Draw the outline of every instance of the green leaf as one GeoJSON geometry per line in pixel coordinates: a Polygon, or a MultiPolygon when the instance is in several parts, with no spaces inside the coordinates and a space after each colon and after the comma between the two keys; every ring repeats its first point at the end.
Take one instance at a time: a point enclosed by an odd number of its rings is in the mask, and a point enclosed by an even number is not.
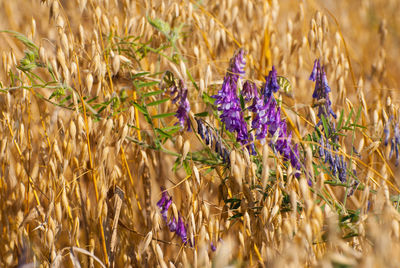
{"type": "Polygon", "coordinates": [[[97,114],[99,114],[108,106],[102,106],[98,111],[97,109],[97,114]]]}
{"type": "Polygon", "coordinates": [[[146,98],[152,96],[158,95],[164,93],[164,90],[159,90],[157,91],[153,91],[145,93],[144,92],[141,96],[144,98],[146,98]]]}
{"type": "Polygon", "coordinates": [[[361,125],[355,124],[351,124],[349,125],[355,128],[359,128],[366,129],[367,127],[361,125]]]}
{"type": "Polygon", "coordinates": [[[242,217],[243,215],[243,213],[238,213],[238,214],[231,216],[233,217],[228,218],[228,220],[231,220],[242,217]]]}
{"type": "Polygon", "coordinates": [[[351,108],[351,110],[345,123],[343,129],[344,127],[348,128],[349,126],[349,124],[353,114],[353,108],[351,108]]]}
{"type": "Polygon", "coordinates": [[[244,110],[245,106],[245,102],[243,96],[243,94],[240,94],[240,99],[241,109],[244,110]]]}
{"type": "Polygon", "coordinates": [[[145,82],[138,82],[134,81],[134,85],[136,89],[138,89],[146,87],[151,87],[157,85],[158,83],[157,81],[145,82]]]}
{"type": "Polygon", "coordinates": [[[97,96],[96,96],[91,99],[87,101],[87,103],[91,103],[97,99],[99,97],[97,96]]]}
{"type": "Polygon", "coordinates": [[[164,103],[170,100],[169,98],[165,98],[167,99],[163,99],[148,103],[147,106],[156,106],[160,104],[164,103]]]}
{"type": "Polygon", "coordinates": [[[134,80],[136,78],[147,75],[148,74],[150,74],[150,72],[140,72],[142,73],[138,73],[131,75],[131,79],[134,80]]]}
{"type": "Polygon", "coordinates": [[[166,127],[159,130],[161,130],[167,135],[171,136],[175,133],[179,131],[180,131],[181,127],[180,125],[173,125],[175,126],[166,127]]]}
{"type": "Polygon", "coordinates": [[[174,116],[175,114],[175,112],[173,112],[171,113],[158,114],[151,117],[155,119],[163,118],[171,116],[174,116]]]}
{"type": "Polygon", "coordinates": [[[176,172],[180,165],[181,159],[181,157],[177,157],[177,158],[173,166],[172,171],[175,172],[176,172]]]}
{"type": "Polygon", "coordinates": [[[128,98],[128,94],[126,90],[124,89],[123,88],[120,92],[119,97],[121,101],[122,102],[123,102],[128,98]]]}
{"type": "Polygon", "coordinates": [[[342,126],[343,121],[344,109],[342,109],[340,114],[338,122],[338,126],[337,129],[340,130],[342,126]]]}
{"type": "Polygon", "coordinates": [[[321,118],[324,129],[325,135],[325,137],[328,137],[329,135],[329,127],[327,122],[324,116],[322,115],[321,114],[321,118]]]}
{"type": "Polygon", "coordinates": [[[183,167],[187,175],[190,176],[192,174],[192,170],[190,166],[189,161],[185,160],[183,162],[183,167]]]}
{"type": "Polygon", "coordinates": [[[172,136],[168,133],[166,132],[161,129],[157,128],[155,128],[156,132],[160,135],[160,138],[171,138],[172,136]]]}
{"type": "Polygon", "coordinates": [[[198,92],[199,90],[199,88],[196,83],[192,76],[188,70],[186,70],[186,72],[193,85],[196,89],[198,92]]]}
{"type": "Polygon", "coordinates": [[[181,127],[178,125],[172,125],[174,126],[170,126],[162,128],[162,130],[168,132],[168,131],[172,131],[176,129],[179,130],[181,127]]]}
{"type": "Polygon", "coordinates": [[[207,94],[208,93],[203,92],[202,98],[205,103],[208,103],[214,105],[214,103],[216,100],[207,94]]]}
{"type": "Polygon", "coordinates": [[[203,112],[195,114],[196,117],[204,117],[208,116],[208,112],[203,112]]]}
{"type": "Polygon", "coordinates": [[[19,40],[26,46],[30,49],[35,51],[36,52],[38,51],[38,47],[29,39],[24,35],[18,32],[9,30],[2,30],[1,32],[12,34],[13,36],[19,40]]]}
{"type": "Polygon", "coordinates": [[[131,102],[134,107],[135,107],[141,112],[146,115],[148,114],[148,113],[147,109],[143,106],[142,106],[137,103],[133,101],[131,102]]]}

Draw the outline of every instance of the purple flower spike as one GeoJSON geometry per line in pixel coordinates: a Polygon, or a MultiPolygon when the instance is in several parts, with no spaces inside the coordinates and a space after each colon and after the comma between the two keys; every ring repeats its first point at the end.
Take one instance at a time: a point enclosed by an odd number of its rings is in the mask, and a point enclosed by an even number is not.
{"type": "Polygon", "coordinates": [[[245,62],[245,53],[243,49],[239,49],[235,54],[231,60],[229,68],[224,78],[221,90],[216,94],[218,95],[211,96],[216,99],[215,103],[218,107],[218,110],[222,112],[220,116],[221,121],[225,124],[226,129],[231,132],[237,132],[237,141],[243,145],[249,143],[249,138],[247,129],[247,125],[244,119],[239,99],[237,95],[237,84],[240,76],[243,76],[245,72],[244,70],[245,62]]]}
{"type": "Polygon", "coordinates": [[[266,82],[263,89],[261,90],[262,98],[260,98],[256,95],[254,96],[252,105],[248,107],[249,111],[253,112],[252,128],[255,130],[255,135],[257,139],[264,143],[267,135],[272,137],[269,145],[273,148],[275,152],[279,152],[283,156],[284,160],[289,161],[292,166],[297,170],[296,176],[300,175],[301,164],[299,155],[298,146],[292,146],[292,134],[287,132],[287,126],[286,121],[281,118],[281,112],[280,107],[278,107],[273,93],[279,90],[279,86],[276,79],[277,75],[276,69],[273,67],[266,79],[266,82]]]}
{"type": "Polygon", "coordinates": [[[169,221],[168,224],[169,229],[171,232],[175,232],[177,229],[177,224],[175,218],[171,218],[173,219],[169,221]]]}
{"type": "Polygon", "coordinates": [[[178,103],[178,109],[175,115],[175,117],[179,120],[179,124],[180,124],[182,128],[185,128],[185,124],[187,126],[187,130],[190,131],[190,121],[189,116],[190,108],[190,104],[187,98],[188,90],[182,80],[180,80],[179,83],[178,87],[176,86],[172,86],[169,90],[170,95],[172,98],[172,102],[174,103],[178,103]]]}
{"type": "Polygon", "coordinates": [[[161,199],[157,202],[157,206],[161,209],[163,208],[165,203],[168,199],[168,197],[167,192],[162,189],[160,190],[163,190],[161,199]]]}
{"type": "Polygon", "coordinates": [[[387,146],[389,141],[390,135],[390,124],[393,117],[394,116],[390,116],[390,117],[386,124],[385,123],[384,132],[385,136],[384,141],[384,145],[387,146]]]}
{"type": "Polygon", "coordinates": [[[168,210],[172,203],[172,197],[169,197],[167,191],[162,188],[160,189],[164,192],[162,192],[162,196],[160,200],[157,202],[157,206],[160,208],[163,220],[165,221],[170,231],[170,232],[174,232],[180,237],[181,237],[183,243],[186,244],[188,240],[187,235],[187,228],[182,218],[179,214],[177,219],[172,215],[170,219],[168,221],[168,210]]]}
{"type": "MultiPolygon", "coordinates": [[[[312,97],[318,101],[319,101],[318,108],[318,117],[324,116],[327,120],[331,114],[336,120],[336,115],[333,111],[331,106],[331,102],[329,98],[329,94],[328,94],[331,90],[328,83],[325,72],[323,67],[321,67],[319,59],[314,62],[314,66],[312,72],[309,79],[315,82],[315,88],[312,97]]],[[[319,125],[321,124],[321,120],[318,124],[319,125]]]]}
{"type": "Polygon", "coordinates": [[[157,202],[157,206],[161,209],[161,214],[164,221],[167,221],[168,215],[168,210],[172,203],[172,197],[170,198],[168,198],[168,195],[166,191],[163,191],[162,194],[162,198],[157,202]]]}
{"type": "Polygon", "coordinates": [[[177,225],[176,234],[181,237],[182,241],[182,242],[186,244],[188,239],[187,238],[187,234],[186,227],[181,217],[179,216],[178,224],[177,225]]]}
{"type": "Polygon", "coordinates": [[[393,153],[394,152],[395,152],[396,158],[395,165],[397,166],[399,163],[399,154],[400,138],[400,134],[399,123],[396,123],[394,127],[394,136],[391,140],[391,147],[389,155],[389,159],[392,157],[393,153]]]}
{"type": "Polygon", "coordinates": [[[314,82],[316,81],[317,73],[317,71],[319,67],[319,60],[315,60],[314,63],[313,69],[311,74],[309,78],[309,80],[313,81],[314,82]]]}
{"type": "Polygon", "coordinates": [[[262,94],[264,95],[264,99],[268,100],[272,95],[272,94],[277,92],[280,88],[280,87],[277,81],[277,72],[274,66],[272,66],[272,70],[271,70],[266,78],[266,82],[262,90],[262,94]]]}
{"type": "MultiPolygon", "coordinates": [[[[205,144],[211,146],[209,147],[214,147],[215,152],[222,158],[224,163],[230,164],[229,156],[229,152],[222,143],[220,139],[215,133],[213,129],[205,125],[204,121],[201,119],[195,117],[198,126],[197,131],[200,136],[205,142],[205,144]]],[[[253,146],[254,148],[254,144],[251,144],[250,147],[253,146]]],[[[251,139],[252,141],[252,137],[251,135],[251,139]]]]}

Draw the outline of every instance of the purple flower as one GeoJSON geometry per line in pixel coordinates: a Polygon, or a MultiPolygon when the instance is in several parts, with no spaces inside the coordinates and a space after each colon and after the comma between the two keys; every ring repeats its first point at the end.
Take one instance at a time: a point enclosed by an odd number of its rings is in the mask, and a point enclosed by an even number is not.
{"type": "Polygon", "coordinates": [[[277,92],[280,88],[280,87],[277,81],[277,72],[274,66],[272,66],[272,70],[271,70],[266,78],[266,82],[261,92],[264,97],[264,99],[269,99],[272,95],[272,94],[277,92]]]}
{"type": "Polygon", "coordinates": [[[319,153],[320,157],[323,157],[325,153],[324,143],[324,139],[321,135],[321,137],[319,141],[320,146],[319,149],[319,153]]]}
{"type": "Polygon", "coordinates": [[[216,135],[210,127],[206,126],[203,120],[198,118],[195,118],[196,121],[198,126],[197,131],[201,138],[205,141],[206,145],[208,145],[212,148],[214,144],[214,149],[217,154],[223,159],[223,162],[229,164],[230,162],[229,156],[229,152],[224,146],[221,142],[218,135],[216,135]]]}
{"type": "Polygon", "coordinates": [[[173,99],[172,100],[173,104],[178,102],[178,109],[175,115],[175,117],[179,120],[179,124],[180,124],[182,128],[184,128],[186,123],[187,129],[189,132],[190,130],[190,120],[189,118],[190,104],[187,98],[188,90],[182,80],[179,80],[179,85],[177,86],[175,85],[170,88],[169,87],[170,94],[173,99]]]}
{"type": "Polygon", "coordinates": [[[388,143],[390,136],[390,125],[391,121],[393,118],[393,116],[390,116],[390,117],[386,124],[385,123],[384,131],[385,137],[384,141],[384,145],[387,146],[388,144],[388,143]]]}
{"type": "Polygon", "coordinates": [[[329,92],[331,92],[324,69],[321,65],[319,60],[317,58],[314,63],[313,69],[309,79],[315,82],[315,88],[312,97],[317,100],[318,110],[318,116],[320,120],[317,125],[318,126],[322,124],[322,116],[329,122],[328,128],[330,129],[325,130],[321,136],[319,142],[320,145],[319,152],[320,157],[329,165],[329,169],[333,176],[337,176],[341,182],[346,182],[347,178],[347,163],[343,157],[338,155],[338,145],[334,145],[338,143],[338,138],[335,127],[335,123],[328,118],[332,115],[336,120],[336,114],[332,111],[331,102],[329,98],[329,92]]]}
{"type": "Polygon", "coordinates": [[[248,102],[252,100],[253,98],[258,97],[257,87],[256,87],[255,83],[247,80],[246,81],[243,86],[242,93],[246,102],[248,102]]]}
{"type": "Polygon", "coordinates": [[[337,148],[331,148],[334,146],[331,146],[330,142],[323,136],[321,136],[319,142],[320,145],[319,150],[319,154],[322,159],[324,159],[324,162],[328,164],[329,165],[329,169],[332,173],[333,176],[338,176],[339,180],[343,183],[347,181],[347,163],[343,157],[342,155],[339,157],[337,148]],[[335,155],[333,153],[334,151],[335,155]]]}
{"type": "Polygon", "coordinates": [[[396,158],[395,165],[397,166],[399,164],[399,160],[400,154],[399,155],[400,137],[400,133],[399,124],[398,122],[393,125],[391,122],[393,120],[393,116],[390,116],[390,117],[385,125],[384,130],[384,143],[386,147],[390,140],[390,142],[391,146],[389,156],[390,160],[395,152],[396,158]],[[390,138],[391,131],[390,133],[390,126],[394,127],[393,128],[393,136],[394,137],[390,138]]]}
{"type": "Polygon", "coordinates": [[[341,154],[339,163],[338,168],[339,175],[338,173],[339,180],[343,183],[347,181],[347,162],[343,160],[345,159],[343,157],[341,154]]]}
{"type": "Polygon", "coordinates": [[[400,136],[399,123],[396,123],[394,127],[394,136],[391,140],[391,149],[389,155],[389,160],[392,156],[394,151],[396,155],[396,159],[395,164],[397,166],[399,162],[399,152],[400,140],[400,136]]]}
{"type": "Polygon", "coordinates": [[[183,243],[186,244],[187,242],[187,234],[186,227],[183,221],[182,217],[179,216],[176,232],[177,235],[181,237],[183,243]]]}
{"type": "Polygon", "coordinates": [[[157,202],[157,206],[161,209],[161,214],[164,220],[165,221],[167,222],[168,215],[168,210],[172,203],[172,197],[170,198],[168,198],[168,195],[166,191],[164,191],[163,190],[161,199],[157,202]]]}
{"type": "MultiPolygon", "coordinates": [[[[358,186],[360,182],[358,180],[354,180],[351,185],[350,191],[348,192],[347,196],[349,197],[353,195],[358,186]]],[[[353,171],[354,175],[356,173],[354,169],[353,171]]]]}
{"type": "Polygon", "coordinates": [[[247,109],[255,114],[255,115],[252,121],[252,128],[256,130],[255,137],[263,143],[264,143],[268,128],[268,126],[274,123],[277,123],[276,111],[275,106],[276,106],[275,102],[271,97],[265,104],[265,100],[261,99],[256,95],[253,100],[253,104],[247,109]]]}
{"type": "Polygon", "coordinates": [[[177,224],[175,218],[173,217],[170,221],[169,219],[168,225],[169,229],[171,232],[175,232],[177,229],[177,224]]]}
{"type": "Polygon", "coordinates": [[[157,202],[157,206],[160,208],[163,220],[166,222],[168,227],[171,232],[175,232],[179,237],[181,237],[183,243],[186,244],[188,240],[187,237],[187,228],[184,222],[182,217],[178,214],[178,220],[172,215],[170,219],[168,221],[168,210],[172,203],[172,197],[169,197],[167,191],[162,188],[161,187],[162,192],[162,196],[161,199],[157,202]]]}
{"type": "Polygon", "coordinates": [[[319,62],[319,60],[315,60],[314,63],[313,69],[311,74],[309,78],[309,80],[313,81],[314,82],[316,81],[317,75],[317,71],[319,67],[318,68],[319,62]]]}
{"type": "Polygon", "coordinates": [[[245,59],[244,57],[245,53],[243,49],[239,49],[235,54],[231,60],[229,68],[224,78],[221,90],[217,94],[212,97],[216,99],[215,103],[218,107],[218,110],[222,112],[220,116],[221,121],[225,124],[226,129],[231,132],[237,132],[237,141],[243,145],[249,143],[249,138],[247,129],[247,125],[244,119],[239,99],[237,95],[237,85],[239,77],[244,74],[245,59]]]}
{"type": "Polygon", "coordinates": [[[300,161],[300,157],[299,153],[298,144],[296,144],[292,149],[290,153],[289,160],[290,158],[291,165],[298,171],[300,171],[301,167],[300,161]]]}
{"type": "MultiPolygon", "coordinates": [[[[261,144],[265,142],[265,138],[268,134],[272,137],[269,145],[274,149],[275,152],[279,152],[285,160],[290,161],[291,164],[298,172],[301,168],[298,147],[297,145],[293,147],[292,142],[292,134],[287,135],[287,126],[286,121],[281,118],[281,112],[280,107],[278,107],[273,93],[280,89],[276,80],[277,74],[276,69],[273,67],[266,79],[266,83],[261,91],[263,98],[259,98],[257,94],[254,94],[253,103],[247,108],[254,114],[252,122],[252,127],[255,131],[255,135],[258,140],[261,140],[261,144]]],[[[298,177],[299,173],[296,174],[298,177]]]]}
{"type": "MultiPolygon", "coordinates": [[[[315,88],[312,97],[318,101],[318,117],[324,116],[327,120],[331,114],[336,120],[336,115],[333,111],[331,106],[331,102],[329,98],[329,93],[331,90],[328,83],[325,72],[323,67],[321,67],[319,59],[315,60],[313,69],[309,79],[315,82],[315,88]]],[[[321,120],[318,124],[319,125],[321,124],[321,120]]]]}
{"type": "Polygon", "coordinates": [[[211,244],[211,249],[214,253],[216,251],[216,247],[213,243],[212,241],[211,244]]]}

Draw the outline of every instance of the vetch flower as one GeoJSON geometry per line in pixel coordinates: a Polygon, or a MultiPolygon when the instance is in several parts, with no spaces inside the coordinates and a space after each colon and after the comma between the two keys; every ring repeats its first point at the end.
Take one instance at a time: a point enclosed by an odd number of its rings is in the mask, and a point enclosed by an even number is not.
{"type": "Polygon", "coordinates": [[[190,104],[187,98],[188,90],[183,80],[179,80],[179,82],[178,86],[175,85],[169,88],[170,94],[173,99],[172,100],[173,103],[178,103],[178,109],[176,113],[175,112],[175,117],[179,120],[179,124],[180,124],[182,128],[185,128],[185,123],[189,132],[190,130],[190,121],[189,116],[190,108],[190,104]]]}
{"type": "Polygon", "coordinates": [[[392,124],[393,116],[390,116],[384,127],[384,145],[387,146],[390,140],[391,147],[388,159],[389,158],[390,160],[395,152],[396,158],[395,164],[396,166],[399,164],[400,156],[399,150],[400,144],[400,134],[399,123],[392,124]],[[393,136],[394,137],[390,138],[391,133],[390,129],[391,125],[393,128],[393,136]]]}
{"type": "Polygon", "coordinates": [[[215,103],[218,107],[218,110],[222,112],[220,116],[221,121],[225,124],[226,129],[231,132],[236,132],[237,136],[237,141],[244,145],[249,142],[249,138],[247,129],[247,125],[244,119],[239,99],[237,95],[237,90],[239,77],[244,75],[245,57],[244,59],[245,53],[244,49],[239,49],[235,54],[231,60],[229,68],[224,78],[222,86],[217,95],[211,96],[216,99],[215,103]]]}
{"type": "Polygon", "coordinates": [[[384,145],[387,146],[389,141],[390,135],[390,125],[391,121],[393,118],[393,116],[390,116],[390,117],[386,123],[384,129],[385,138],[384,139],[384,145]]]}
{"type": "Polygon", "coordinates": [[[211,249],[214,253],[216,251],[216,247],[213,243],[212,241],[210,245],[211,247],[211,249]]]}
{"type": "Polygon", "coordinates": [[[315,82],[317,78],[317,71],[319,68],[319,60],[315,60],[314,63],[312,73],[310,75],[309,80],[311,80],[315,82]]]}
{"type": "Polygon", "coordinates": [[[197,123],[198,127],[197,126],[197,131],[201,138],[205,141],[206,145],[208,145],[212,148],[214,148],[215,152],[222,158],[223,162],[228,164],[230,163],[229,152],[222,143],[218,135],[216,135],[210,127],[206,126],[203,120],[196,117],[195,119],[197,123]]]}
{"type": "Polygon", "coordinates": [[[396,157],[395,165],[397,166],[399,162],[399,154],[400,138],[400,134],[399,125],[400,124],[396,123],[394,129],[394,136],[391,141],[391,148],[389,156],[389,158],[391,158],[393,154],[393,151],[395,151],[396,157]]]}
{"type": "Polygon", "coordinates": [[[183,243],[186,244],[188,240],[187,237],[187,232],[186,227],[181,216],[178,216],[179,219],[178,220],[176,231],[175,231],[178,236],[180,236],[183,243]]]}
{"type": "MultiPolygon", "coordinates": [[[[162,192],[162,196],[161,198],[157,203],[157,205],[161,211],[161,214],[163,219],[166,223],[168,227],[171,232],[175,232],[181,239],[184,244],[188,243],[187,232],[187,227],[184,222],[182,217],[178,213],[178,219],[177,219],[172,215],[170,219],[168,221],[168,211],[172,203],[172,197],[169,196],[167,191],[162,188],[161,187],[162,192]]],[[[192,241],[189,241],[190,245],[192,245],[192,241]]]]}
{"type": "MultiPolygon", "coordinates": [[[[287,124],[285,120],[281,118],[281,110],[277,103],[273,94],[279,90],[279,85],[277,82],[277,72],[274,66],[272,68],[261,91],[262,98],[259,98],[257,94],[254,94],[253,103],[247,109],[253,113],[252,127],[255,131],[255,135],[257,139],[264,143],[267,135],[272,137],[269,144],[275,151],[280,153],[286,161],[290,161],[290,164],[299,172],[301,168],[301,165],[299,155],[298,146],[292,146],[292,134],[287,134],[287,124]]],[[[300,174],[297,171],[296,176],[300,174]]]]}
{"type": "Polygon", "coordinates": [[[277,81],[277,71],[273,65],[271,70],[266,78],[266,83],[265,83],[263,88],[262,88],[261,92],[264,97],[264,99],[269,99],[272,95],[272,94],[277,92],[280,88],[280,87],[277,81]]]}
{"type": "Polygon", "coordinates": [[[253,98],[258,97],[257,87],[254,82],[253,82],[246,80],[244,84],[243,85],[242,94],[244,98],[245,101],[248,102],[252,100],[253,98]]]}
{"type": "Polygon", "coordinates": [[[265,104],[265,101],[257,96],[253,97],[253,104],[247,109],[255,114],[255,115],[252,121],[252,128],[256,130],[255,137],[263,143],[265,142],[265,138],[268,130],[268,126],[273,122],[274,118],[276,118],[275,103],[271,97],[265,104]]]}
{"type": "MultiPolygon", "coordinates": [[[[329,98],[329,93],[331,90],[328,83],[325,72],[323,67],[321,67],[319,59],[315,60],[313,69],[309,79],[315,82],[315,88],[312,97],[317,100],[318,110],[318,117],[321,119],[321,116],[324,116],[327,120],[331,114],[336,120],[336,115],[333,111],[331,106],[331,102],[329,98]]],[[[320,125],[321,121],[317,124],[320,125]]]]}
{"type": "Polygon", "coordinates": [[[338,155],[338,147],[334,144],[338,144],[338,135],[335,134],[336,130],[335,123],[330,121],[330,116],[336,119],[336,114],[332,111],[331,102],[329,98],[329,92],[331,92],[324,69],[321,65],[318,58],[314,63],[313,69],[310,75],[309,80],[315,81],[315,88],[312,97],[317,100],[318,110],[318,116],[320,119],[316,127],[322,124],[322,117],[324,117],[328,124],[328,129],[324,130],[320,138],[319,143],[320,146],[318,151],[319,155],[329,167],[330,172],[342,182],[347,182],[347,163],[343,157],[338,155]]]}
{"type": "Polygon", "coordinates": [[[333,148],[333,147],[327,139],[323,136],[321,136],[319,142],[319,147],[318,152],[321,158],[324,159],[324,162],[329,165],[329,169],[332,173],[333,176],[337,176],[342,183],[346,182],[347,180],[347,163],[341,154],[339,157],[337,148],[333,148]]]}
{"type": "Polygon", "coordinates": [[[343,157],[341,154],[338,168],[338,173],[339,180],[343,183],[347,181],[347,162],[343,160],[345,159],[343,157]]]}
{"type": "Polygon", "coordinates": [[[161,199],[157,202],[157,206],[161,209],[161,213],[162,217],[163,218],[166,223],[168,219],[168,210],[172,203],[172,198],[170,198],[169,199],[168,194],[165,190],[164,192],[163,190],[161,199]]]}

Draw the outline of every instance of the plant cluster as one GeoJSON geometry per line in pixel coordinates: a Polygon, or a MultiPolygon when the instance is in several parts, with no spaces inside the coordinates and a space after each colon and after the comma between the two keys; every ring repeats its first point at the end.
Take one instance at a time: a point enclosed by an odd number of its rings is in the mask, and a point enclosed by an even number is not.
{"type": "Polygon", "coordinates": [[[77,267],[304,267],[395,267],[400,261],[400,195],[398,173],[400,139],[398,93],[400,65],[397,60],[398,25],[395,10],[400,9],[400,3],[390,0],[319,3],[299,1],[224,0],[220,1],[111,1],[59,0],[27,1],[6,1],[0,12],[2,63],[0,70],[0,198],[0,266],[77,267]]]}

